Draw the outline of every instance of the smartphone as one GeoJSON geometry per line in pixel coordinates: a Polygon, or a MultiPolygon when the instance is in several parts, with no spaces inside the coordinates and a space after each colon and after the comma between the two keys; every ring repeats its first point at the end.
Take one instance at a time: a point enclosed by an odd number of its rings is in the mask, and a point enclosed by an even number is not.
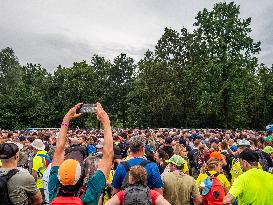
{"type": "Polygon", "coordinates": [[[79,113],[95,113],[96,111],[96,104],[82,104],[79,110],[79,113]]]}

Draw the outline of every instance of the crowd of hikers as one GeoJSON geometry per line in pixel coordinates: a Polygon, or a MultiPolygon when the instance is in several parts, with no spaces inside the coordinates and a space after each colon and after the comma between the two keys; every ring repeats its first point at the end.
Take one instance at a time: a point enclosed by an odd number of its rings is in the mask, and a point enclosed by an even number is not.
{"type": "Polygon", "coordinates": [[[81,104],[77,104],[66,113],[59,129],[53,130],[41,130],[30,132],[0,130],[0,205],[14,205],[43,204],[58,205],[62,204],[87,205],[188,205],[193,204],[216,205],[226,204],[253,205],[273,205],[273,144],[271,131],[207,129],[173,129],[169,128],[149,129],[115,129],[111,128],[109,116],[97,102],[96,113],[97,117],[104,129],[69,129],[71,120],[81,116],[78,112],[81,104]]]}

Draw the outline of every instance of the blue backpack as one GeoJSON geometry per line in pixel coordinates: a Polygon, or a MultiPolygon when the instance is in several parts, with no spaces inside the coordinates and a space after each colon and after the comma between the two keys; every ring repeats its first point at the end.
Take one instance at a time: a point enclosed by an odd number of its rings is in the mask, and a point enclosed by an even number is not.
{"type": "Polygon", "coordinates": [[[48,154],[38,154],[36,155],[45,159],[45,166],[47,169],[48,166],[51,162],[51,160],[48,154]]]}

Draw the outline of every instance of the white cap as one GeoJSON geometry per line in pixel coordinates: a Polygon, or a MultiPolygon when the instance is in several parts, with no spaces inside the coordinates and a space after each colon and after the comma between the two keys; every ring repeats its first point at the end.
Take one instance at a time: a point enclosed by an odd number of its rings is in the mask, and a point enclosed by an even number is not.
{"type": "Polygon", "coordinates": [[[250,146],[250,142],[248,140],[244,139],[243,140],[239,140],[238,145],[239,146],[250,146]]]}
{"type": "Polygon", "coordinates": [[[104,139],[103,138],[99,138],[98,141],[98,145],[97,143],[96,148],[103,148],[104,144],[104,139]]]}

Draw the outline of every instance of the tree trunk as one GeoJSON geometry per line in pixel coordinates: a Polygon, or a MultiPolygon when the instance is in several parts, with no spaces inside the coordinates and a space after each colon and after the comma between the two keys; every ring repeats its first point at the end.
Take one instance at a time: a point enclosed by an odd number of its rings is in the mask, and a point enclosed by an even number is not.
{"type": "MultiPolygon", "coordinates": [[[[229,127],[229,91],[227,87],[226,88],[226,84],[225,87],[223,91],[223,107],[224,121],[224,125],[227,130],[229,127]]],[[[225,65],[223,67],[223,82],[225,85],[228,81],[228,67],[229,66],[225,65]]]]}

